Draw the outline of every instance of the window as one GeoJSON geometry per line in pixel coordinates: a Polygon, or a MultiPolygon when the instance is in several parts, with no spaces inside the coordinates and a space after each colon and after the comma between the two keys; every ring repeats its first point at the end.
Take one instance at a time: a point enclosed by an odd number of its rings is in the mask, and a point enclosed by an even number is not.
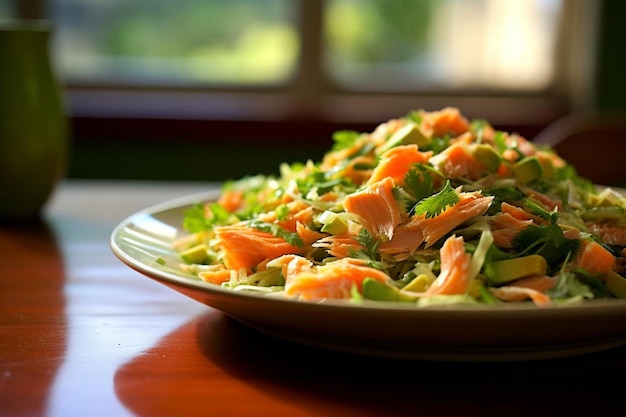
{"type": "Polygon", "coordinates": [[[187,0],[183,2],[164,0],[110,0],[106,1],[80,0],[58,0],[52,2],[52,18],[57,24],[55,54],[63,76],[69,83],[82,84],[185,86],[230,85],[246,86],[285,83],[295,71],[299,45],[295,19],[295,3],[289,0],[187,0]]]}
{"type": "MultiPolygon", "coordinates": [[[[518,105],[514,117],[547,121],[565,112],[574,97],[580,99],[580,77],[590,80],[589,66],[577,65],[589,61],[589,41],[577,43],[570,35],[593,27],[592,2],[556,0],[291,0],[47,0],[33,0],[34,10],[46,2],[48,15],[56,25],[53,52],[60,73],[67,86],[76,115],[97,113],[228,119],[283,119],[303,117],[349,121],[382,120],[416,107],[430,108],[454,105],[497,120],[511,117],[508,104],[513,98],[518,105]],[[166,94],[168,100],[154,100],[166,94]]],[[[0,0],[0,18],[14,2],[0,0]]]]}
{"type": "Polygon", "coordinates": [[[556,62],[555,48],[564,4],[561,0],[443,0],[400,1],[378,0],[330,0],[325,11],[325,56],[329,73],[341,85],[357,89],[428,91],[468,89],[473,90],[540,91],[549,87],[555,78],[556,62]]]}

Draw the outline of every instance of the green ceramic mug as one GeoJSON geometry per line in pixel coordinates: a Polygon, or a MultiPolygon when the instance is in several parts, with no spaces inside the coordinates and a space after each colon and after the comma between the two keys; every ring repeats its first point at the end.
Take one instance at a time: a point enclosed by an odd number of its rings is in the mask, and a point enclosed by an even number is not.
{"type": "Polygon", "coordinates": [[[55,76],[49,53],[50,23],[42,21],[0,21],[0,220],[27,218],[38,216],[49,199],[56,185],[65,174],[69,148],[68,126],[60,86],[55,76]]]}

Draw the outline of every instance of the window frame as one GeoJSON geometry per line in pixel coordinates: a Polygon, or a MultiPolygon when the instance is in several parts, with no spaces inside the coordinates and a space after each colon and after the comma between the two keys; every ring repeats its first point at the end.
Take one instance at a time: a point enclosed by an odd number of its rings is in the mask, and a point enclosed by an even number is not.
{"type": "MultiPolygon", "coordinates": [[[[560,27],[556,83],[542,92],[485,91],[423,92],[369,92],[349,90],[333,82],[324,71],[323,58],[323,15],[325,0],[311,1],[300,0],[299,27],[301,42],[301,53],[293,79],[284,85],[268,86],[214,86],[164,87],[115,84],[102,85],[66,82],[65,87],[68,110],[74,118],[84,118],[189,119],[274,122],[300,120],[334,123],[369,123],[395,117],[415,108],[436,109],[451,105],[461,108],[468,117],[485,117],[495,124],[507,125],[518,124],[545,125],[570,111],[587,108],[592,105],[595,70],[593,52],[598,29],[598,2],[572,0],[564,2],[563,23],[560,27]]],[[[18,1],[18,18],[45,18],[46,0],[18,1]]]]}

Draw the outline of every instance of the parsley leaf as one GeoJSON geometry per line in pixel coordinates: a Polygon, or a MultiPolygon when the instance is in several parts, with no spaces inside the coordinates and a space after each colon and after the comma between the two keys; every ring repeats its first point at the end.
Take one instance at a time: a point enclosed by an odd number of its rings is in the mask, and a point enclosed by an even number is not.
{"type": "Polygon", "coordinates": [[[327,177],[327,173],[318,170],[311,173],[304,178],[295,179],[296,184],[301,194],[305,196],[313,189],[317,190],[318,195],[322,195],[333,190],[334,187],[341,185],[349,185],[350,183],[349,179],[344,177],[331,179],[327,177]]]}
{"type": "Polygon", "coordinates": [[[501,211],[501,206],[504,201],[511,204],[519,202],[525,198],[523,194],[517,188],[513,187],[497,187],[483,190],[483,194],[487,196],[493,196],[494,199],[487,212],[490,215],[494,215],[501,211]]]}
{"type": "Polygon", "coordinates": [[[278,220],[283,221],[287,219],[290,213],[289,207],[285,204],[280,204],[280,205],[276,207],[275,211],[278,220]]]}
{"type": "Polygon", "coordinates": [[[349,130],[340,130],[335,132],[334,132],[332,136],[334,143],[332,150],[335,151],[351,147],[361,135],[361,133],[355,131],[349,130]]]}
{"type": "Polygon", "coordinates": [[[417,111],[413,111],[409,112],[407,116],[406,116],[408,120],[412,121],[414,123],[419,126],[421,124],[422,120],[422,115],[417,111]]]}
{"type": "Polygon", "coordinates": [[[190,233],[194,233],[209,230],[216,224],[225,224],[231,215],[224,207],[215,202],[214,202],[206,205],[199,203],[194,205],[185,211],[183,222],[183,228],[190,233]]]}
{"type": "Polygon", "coordinates": [[[366,228],[361,228],[358,235],[355,239],[359,243],[364,247],[363,252],[369,260],[376,261],[376,256],[378,248],[381,242],[373,237],[366,228]]]}
{"type": "Polygon", "coordinates": [[[425,215],[426,219],[435,217],[442,213],[448,206],[453,206],[460,201],[459,195],[451,185],[448,179],[443,189],[436,194],[430,196],[423,199],[416,204],[411,211],[415,215],[425,215]]]}

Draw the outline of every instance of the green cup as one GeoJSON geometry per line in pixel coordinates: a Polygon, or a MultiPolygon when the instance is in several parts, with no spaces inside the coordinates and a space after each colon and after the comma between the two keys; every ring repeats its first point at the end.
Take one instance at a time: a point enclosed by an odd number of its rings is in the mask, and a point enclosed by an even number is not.
{"type": "Polygon", "coordinates": [[[51,34],[51,24],[43,21],[0,21],[0,220],[31,218],[40,215],[56,186],[65,174],[69,150],[69,140],[68,125],[60,86],[55,76],[49,53],[49,41],[51,34]]]}

